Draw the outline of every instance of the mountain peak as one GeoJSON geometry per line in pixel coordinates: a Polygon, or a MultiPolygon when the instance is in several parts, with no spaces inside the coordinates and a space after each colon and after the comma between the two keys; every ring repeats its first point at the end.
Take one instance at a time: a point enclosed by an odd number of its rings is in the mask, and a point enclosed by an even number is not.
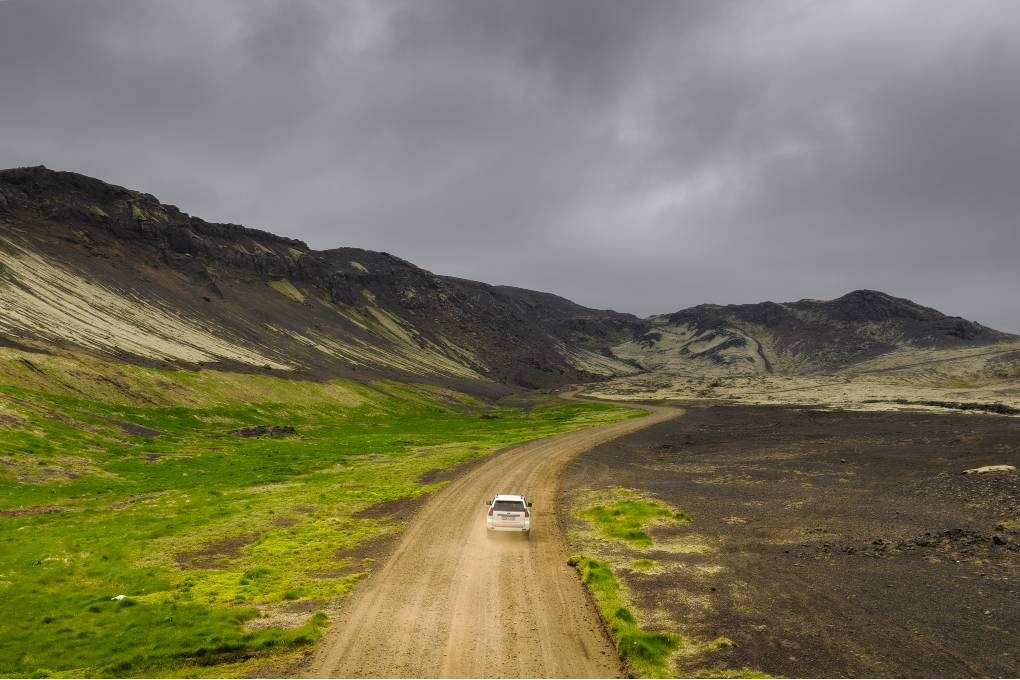
{"type": "Polygon", "coordinates": [[[186,253],[226,245],[233,241],[244,243],[258,242],[273,249],[292,247],[308,252],[308,246],[302,241],[235,224],[207,222],[182,211],[176,206],[162,203],[153,195],[133,190],[74,172],[53,170],[41,165],[0,170],[0,215],[17,216],[34,221],[38,228],[60,228],[72,224],[82,227],[99,229],[128,240],[160,240],[168,249],[186,253]]]}
{"type": "Polygon", "coordinates": [[[933,321],[947,316],[936,310],[920,305],[908,299],[896,297],[880,291],[861,289],[846,294],[834,300],[818,303],[807,303],[807,305],[826,308],[835,319],[846,321],[871,321],[876,322],[894,319],[909,319],[925,321],[933,321]]]}

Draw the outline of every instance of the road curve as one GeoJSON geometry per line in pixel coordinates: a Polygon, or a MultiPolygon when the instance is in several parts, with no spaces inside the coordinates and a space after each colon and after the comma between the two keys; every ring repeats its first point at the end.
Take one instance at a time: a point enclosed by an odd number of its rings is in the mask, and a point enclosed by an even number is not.
{"type": "Polygon", "coordinates": [[[623,668],[590,600],[568,562],[568,546],[556,513],[562,470],[572,457],[597,445],[679,415],[682,410],[663,406],[641,406],[648,416],[519,444],[497,453],[432,496],[416,514],[386,563],[357,587],[302,674],[306,677],[623,677],[623,668]],[[534,503],[532,537],[506,533],[487,536],[483,502],[498,492],[523,493],[534,503]]]}

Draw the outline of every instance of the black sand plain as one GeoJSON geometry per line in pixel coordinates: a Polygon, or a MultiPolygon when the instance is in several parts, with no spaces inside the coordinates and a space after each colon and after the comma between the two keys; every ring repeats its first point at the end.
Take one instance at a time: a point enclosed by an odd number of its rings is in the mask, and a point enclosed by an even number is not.
{"type": "MultiPolygon", "coordinates": [[[[657,545],[644,552],[660,566],[650,573],[618,569],[639,610],[673,622],[677,631],[695,641],[728,637],[736,646],[680,656],[679,675],[710,669],[750,669],[785,677],[1020,677],[1020,474],[963,475],[962,470],[990,464],[1020,465],[1020,418],[920,411],[851,412],[821,411],[795,407],[688,404],[685,416],[596,448],[573,461],[564,478],[564,492],[620,486],[642,490],[692,515],[692,523],[652,530],[657,545]],[[685,549],[699,544],[712,548],[704,553],[685,549]]],[[[563,512],[568,525],[579,521],[563,512]]]]}

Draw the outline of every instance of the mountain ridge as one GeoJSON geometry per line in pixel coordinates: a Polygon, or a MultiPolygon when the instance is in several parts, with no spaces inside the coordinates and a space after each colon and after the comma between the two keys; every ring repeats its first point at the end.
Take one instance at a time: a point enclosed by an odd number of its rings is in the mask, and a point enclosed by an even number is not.
{"type": "Polygon", "coordinates": [[[96,352],[134,361],[181,367],[210,365],[245,370],[280,371],[319,377],[388,377],[462,384],[485,382],[516,388],[550,387],[657,370],[750,373],[825,373],[905,347],[969,347],[1015,340],[1014,336],[879,291],[857,290],[830,301],[767,302],[739,305],[702,305],[642,319],[630,314],[584,307],[555,294],[434,274],[394,255],[349,246],[316,251],[302,241],[235,224],[205,222],[149,195],[82,175],[36,167],[0,170],[0,301],[5,306],[0,331],[8,343],[96,352]]]}
{"type": "MultiPolygon", "coordinates": [[[[10,338],[29,338],[118,354],[137,324],[146,329],[149,354],[132,345],[124,356],[177,365],[215,363],[241,369],[295,370],[324,377],[423,377],[449,382],[487,380],[530,388],[588,380],[610,371],[613,360],[598,353],[605,335],[625,333],[632,316],[588,309],[561,299],[556,315],[535,312],[535,302],[517,290],[436,275],[391,254],[347,247],[314,252],[304,242],[237,225],[205,222],[145,194],[76,174],[35,167],[0,171],[0,216],[4,238],[0,261],[7,294],[18,293],[20,315],[0,321],[0,330],[10,338]],[[223,347],[188,324],[173,339],[128,311],[130,299],[152,300],[230,341],[223,347]],[[570,348],[551,325],[569,322],[572,315],[599,331],[599,338],[583,338],[583,330],[571,329],[570,348]],[[124,323],[92,329],[81,323],[91,306],[124,323]],[[33,306],[32,298],[77,308],[74,320],[33,306]],[[253,356],[239,350],[237,344],[258,349],[253,356]],[[186,335],[184,346],[163,346],[186,335]],[[61,322],[71,323],[76,333],[64,332],[61,322]],[[605,330],[598,326],[602,318],[610,322],[605,330]]],[[[144,313],[167,321],[158,309],[144,313]]]]}

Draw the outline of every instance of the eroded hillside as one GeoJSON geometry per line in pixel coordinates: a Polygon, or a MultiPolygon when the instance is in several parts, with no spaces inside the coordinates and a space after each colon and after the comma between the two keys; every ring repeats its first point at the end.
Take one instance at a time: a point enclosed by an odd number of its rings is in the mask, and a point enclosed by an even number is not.
{"type": "Polygon", "coordinates": [[[135,362],[278,371],[323,377],[410,377],[458,383],[488,380],[526,387],[539,387],[633,371],[634,367],[607,355],[604,348],[629,336],[638,320],[630,315],[587,309],[555,296],[434,275],[392,255],[353,248],[313,251],[302,242],[235,225],[207,223],[146,195],[76,174],[37,167],[0,171],[0,331],[11,341],[32,347],[82,349],[135,362]]]}

